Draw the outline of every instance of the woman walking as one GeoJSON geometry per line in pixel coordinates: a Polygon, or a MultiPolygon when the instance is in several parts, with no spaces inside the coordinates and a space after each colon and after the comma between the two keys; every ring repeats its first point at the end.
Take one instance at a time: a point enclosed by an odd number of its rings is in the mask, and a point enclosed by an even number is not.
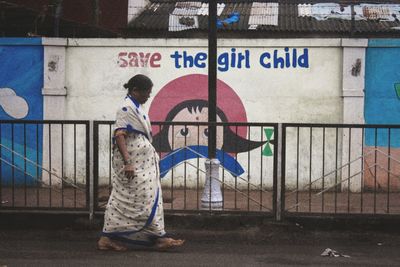
{"type": "Polygon", "coordinates": [[[149,246],[162,250],[183,245],[184,240],[178,240],[166,237],[164,226],[163,204],[159,171],[159,158],[155,149],[152,145],[151,125],[148,116],[142,106],[148,99],[152,91],[153,83],[147,76],[138,74],[133,77],[123,86],[129,91],[122,105],[117,112],[113,139],[114,143],[112,162],[114,173],[112,180],[112,191],[106,208],[102,235],[97,244],[99,250],[107,250],[126,251],[128,244],[149,246]]]}

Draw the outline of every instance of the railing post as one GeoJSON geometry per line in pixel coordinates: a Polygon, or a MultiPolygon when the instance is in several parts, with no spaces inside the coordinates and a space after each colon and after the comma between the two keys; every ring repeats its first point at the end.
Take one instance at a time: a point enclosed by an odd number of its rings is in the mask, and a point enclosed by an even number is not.
{"type": "Polygon", "coordinates": [[[282,215],[284,207],[285,185],[284,177],[285,171],[285,153],[284,149],[285,133],[285,129],[281,122],[278,125],[278,134],[276,140],[277,162],[276,167],[277,171],[276,188],[276,212],[275,217],[277,221],[282,221],[282,215]]]}
{"type": "Polygon", "coordinates": [[[89,156],[90,154],[89,161],[88,171],[89,177],[89,218],[90,222],[93,222],[94,218],[94,210],[95,204],[94,206],[95,196],[95,189],[94,189],[96,185],[94,181],[94,173],[96,172],[97,168],[97,160],[98,156],[94,149],[96,147],[98,147],[98,129],[97,131],[98,125],[94,123],[91,119],[89,122],[89,129],[87,143],[87,148],[89,148],[89,156]],[[89,138],[92,136],[94,138],[89,138]]]}

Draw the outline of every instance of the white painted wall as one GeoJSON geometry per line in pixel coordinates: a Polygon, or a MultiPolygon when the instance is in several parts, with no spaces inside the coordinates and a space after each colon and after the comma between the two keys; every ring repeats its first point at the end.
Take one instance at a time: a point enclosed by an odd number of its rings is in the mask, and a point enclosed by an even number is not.
{"type": "MultiPolygon", "coordinates": [[[[218,77],[234,89],[244,104],[249,122],[343,123],[363,116],[359,104],[364,96],[359,94],[355,99],[352,94],[353,90],[360,92],[359,82],[346,75],[348,67],[353,63],[353,52],[362,55],[362,49],[354,48],[354,44],[337,39],[259,39],[255,40],[231,39],[218,40],[218,53],[230,52],[233,47],[236,53],[249,51],[249,68],[230,68],[227,72],[218,72],[218,77]],[[268,51],[272,55],[276,49],[281,56],[285,55],[285,47],[297,49],[299,54],[308,49],[309,68],[290,67],[282,69],[266,68],[260,64],[260,56],[268,51]],[[355,100],[359,105],[354,106],[355,100]]],[[[122,86],[129,78],[138,73],[150,76],[154,83],[153,93],[149,103],[163,86],[176,78],[189,74],[207,74],[207,68],[176,68],[171,55],[176,51],[180,52],[184,51],[192,55],[201,52],[207,52],[207,40],[161,39],[68,39],[65,51],[65,83],[67,95],[64,104],[64,119],[83,120],[113,120],[117,109],[126,92],[122,86]],[[118,56],[122,52],[130,52],[161,53],[161,59],[158,63],[161,67],[120,67],[121,61],[118,56]]],[[[263,176],[262,187],[272,188],[272,157],[261,157],[260,150],[250,152],[251,172],[243,175],[246,180],[250,177],[250,181],[257,186],[261,185],[260,177],[263,176]],[[262,159],[263,169],[257,166],[262,159]]],[[[316,167],[324,165],[325,173],[335,168],[333,155],[327,154],[325,163],[321,163],[321,142],[314,144],[316,152],[312,155],[316,167]]],[[[99,140],[103,146],[99,149],[105,153],[100,155],[100,174],[102,183],[109,183],[106,179],[109,169],[107,153],[109,149],[107,142],[99,140]]],[[[296,185],[296,163],[289,159],[287,163],[286,184],[289,188],[296,185]]],[[[196,171],[188,167],[186,182],[189,187],[196,187],[197,179],[196,171]]],[[[183,185],[183,165],[175,171],[174,185],[183,185]]],[[[237,156],[243,167],[247,170],[248,154],[242,153],[237,156]]],[[[301,170],[301,184],[307,184],[309,177],[308,168],[301,170]]],[[[296,148],[292,137],[288,142],[288,153],[294,153],[296,148]]],[[[319,177],[322,167],[314,169],[313,179],[319,177]]],[[[247,188],[247,183],[238,180],[240,188],[247,188]]],[[[335,140],[335,133],[328,133],[327,139],[335,140]]],[[[224,182],[234,185],[234,180],[232,176],[224,182]]],[[[164,181],[165,187],[171,183],[167,177],[164,181]]],[[[306,140],[302,149],[307,149],[306,140]]],[[[204,177],[200,175],[201,185],[204,177]]],[[[296,136],[294,132],[287,135],[296,136]]],[[[335,180],[333,175],[329,180],[335,180]]],[[[255,136],[260,133],[251,133],[255,136]]],[[[200,166],[204,169],[202,162],[200,166]]]]}
{"type": "MultiPolygon", "coordinates": [[[[44,76],[44,86],[42,90],[43,98],[43,120],[63,120],[64,118],[66,94],[67,95],[65,84],[65,57],[66,51],[65,47],[67,43],[67,39],[57,38],[44,38],[42,43],[44,47],[44,64],[43,68],[44,76]]],[[[42,172],[42,182],[49,185],[56,186],[60,186],[62,182],[61,178],[63,174],[62,169],[62,154],[61,156],[62,145],[60,141],[62,134],[60,125],[55,126],[53,125],[45,124],[43,128],[43,157],[42,164],[44,169],[42,172]]]]}
{"type": "MultiPolygon", "coordinates": [[[[344,39],[342,42],[344,47],[343,58],[343,108],[344,116],[343,123],[348,124],[364,124],[364,99],[365,77],[366,48],[369,42],[365,39],[344,39]]],[[[343,131],[343,139],[342,166],[351,161],[351,164],[347,165],[343,168],[342,182],[342,189],[359,192],[363,188],[362,181],[363,162],[364,158],[362,157],[363,153],[363,129],[353,129],[351,132],[347,131],[343,131]],[[348,143],[351,138],[351,144],[348,143]]]]}
{"type": "MultiPolygon", "coordinates": [[[[256,122],[315,122],[338,123],[342,121],[341,74],[342,50],[340,46],[340,40],[314,40],[316,41],[292,40],[271,42],[269,39],[263,46],[264,40],[258,42],[242,40],[220,40],[219,53],[228,52],[233,46],[237,51],[250,50],[251,64],[250,69],[232,69],[226,72],[219,72],[218,77],[232,87],[241,98],[245,106],[249,121],[256,122]],[[298,49],[309,48],[310,67],[306,69],[295,68],[283,69],[265,69],[258,63],[260,55],[264,52],[271,52],[275,49],[283,50],[285,46],[294,47],[298,49]]],[[[186,50],[190,55],[202,51],[207,53],[207,42],[203,40],[146,40],[129,40],[71,40],[67,49],[66,67],[68,95],[66,113],[66,119],[113,119],[115,110],[125,93],[122,86],[130,77],[137,73],[142,73],[150,76],[154,82],[153,97],[163,85],[178,77],[193,73],[207,74],[207,68],[176,69],[170,56],[176,50],[181,51],[186,50]],[[152,53],[157,52],[162,53],[161,68],[121,68],[118,64],[118,55],[120,51],[148,52],[152,53]]]]}

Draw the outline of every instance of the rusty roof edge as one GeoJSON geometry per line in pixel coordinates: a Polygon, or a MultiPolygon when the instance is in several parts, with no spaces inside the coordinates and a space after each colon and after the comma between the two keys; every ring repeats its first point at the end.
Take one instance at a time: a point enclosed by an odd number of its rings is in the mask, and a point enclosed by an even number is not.
{"type": "MultiPolygon", "coordinates": [[[[360,4],[364,3],[377,4],[400,4],[400,0],[360,0],[304,0],[250,0],[217,0],[218,3],[250,3],[257,2],[270,3],[293,4],[295,5],[300,4],[306,4],[327,3],[350,4],[360,4]]],[[[197,2],[208,3],[210,0],[150,0],[151,3],[167,3],[188,2],[197,2]]]]}
{"type": "MultiPolygon", "coordinates": [[[[59,41],[67,42],[67,47],[92,47],[96,46],[107,47],[187,47],[208,47],[208,40],[205,38],[194,38],[190,39],[184,38],[70,38],[59,40],[56,38],[46,38],[46,42],[49,46],[53,40],[55,44],[59,44],[59,41]]],[[[261,47],[286,47],[290,44],[289,46],[304,47],[338,47],[343,46],[343,38],[316,38],[312,39],[294,38],[279,38],[271,39],[267,38],[253,39],[244,39],[238,38],[234,39],[228,38],[220,38],[218,41],[218,48],[243,47],[250,47],[254,48],[261,47]]]]}
{"type": "MultiPolygon", "coordinates": [[[[332,38],[375,38],[400,38],[400,31],[397,30],[377,32],[353,32],[349,31],[343,32],[321,31],[258,31],[239,30],[235,31],[222,31],[218,33],[218,38],[246,39],[250,38],[257,39],[275,39],[312,38],[323,38],[327,39],[332,38]]],[[[127,29],[126,33],[126,37],[131,38],[178,38],[199,39],[208,38],[208,32],[203,30],[174,32],[170,32],[165,30],[150,31],[141,29],[127,29]]]]}
{"type": "MultiPolygon", "coordinates": [[[[296,37],[295,33],[302,34],[310,34],[317,33],[322,35],[327,34],[337,34],[333,37],[343,38],[344,36],[353,38],[359,36],[359,34],[363,37],[378,36],[382,35],[387,36],[400,36],[400,31],[392,27],[398,26],[398,22],[389,22],[394,24],[393,26],[387,25],[385,29],[373,27],[365,27],[361,28],[357,25],[363,22],[356,21],[354,22],[356,27],[353,28],[350,21],[340,21],[343,25],[339,28],[335,28],[335,18],[330,18],[325,21],[313,21],[314,26],[318,26],[317,28],[309,29],[311,30],[296,27],[287,30],[278,28],[273,29],[269,26],[264,27],[260,27],[256,30],[250,30],[246,27],[236,28],[238,27],[230,27],[220,30],[220,33],[225,32],[230,32],[233,34],[241,34],[245,32],[250,35],[257,35],[257,32],[270,33],[277,36],[284,31],[292,36],[288,37],[296,37]],[[334,23],[328,27],[328,23],[334,23]],[[252,31],[252,34],[247,32],[252,31]]],[[[166,33],[165,36],[176,36],[189,38],[197,33],[200,34],[205,30],[204,26],[194,29],[186,29],[187,37],[185,33],[181,34],[174,32],[174,34],[166,33]]],[[[127,36],[131,35],[134,32],[140,32],[141,25],[135,25],[135,22],[129,24],[127,28],[127,36]]],[[[310,3],[313,1],[297,1],[285,0],[278,3],[290,3],[288,5],[296,6],[300,3],[310,3]]],[[[221,2],[229,2],[246,3],[249,5],[256,1],[248,1],[238,0],[234,1],[230,0],[218,1],[221,2]]],[[[155,1],[164,2],[165,4],[170,5],[178,1],[158,0],[152,0],[155,1]]],[[[164,31],[168,32],[168,28],[162,27],[158,29],[158,34],[160,34],[164,31]]],[[[278,16],[287,16],[287,13],[282,13],[281,8],[278,16]]],[[[373,1],[366,1],[354,3],[358,5],[363,3],[372,2],[373,1]]],[[[396,3],[400,3],[400,0],[387,1],[387,2],[396,3]]],[[[295,18],[299,20],[304,20],[305,18],[298,16],[295,18]]],[[[328,2],[345,2],[343,1],[337,1],[331,0],[328,2]]],[[[316,1],[320,3],[325,1],[316,1]]],[[[272,2],[270,1],[261,1],[264,2],[272,2]]],[[[345,1],[349,3],[353,1],[345,1]]],[[[374,24],[374,20],[370,21],[374,24]]],[[[297,23],[304,23],[300,21],[297,23]]],[[[310,20],[313,18],[307,18],[310,20]]],[[[377,21],[381,23],[385,22],[377,21]]],[[[152,16],[151,14],[147,16],[152,16]]]]}

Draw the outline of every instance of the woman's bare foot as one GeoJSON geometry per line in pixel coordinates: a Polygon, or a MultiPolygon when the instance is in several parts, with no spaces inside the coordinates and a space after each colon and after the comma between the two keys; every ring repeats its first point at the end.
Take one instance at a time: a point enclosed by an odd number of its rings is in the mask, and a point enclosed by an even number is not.
{"type": "Polygon", "coordinates": [[[186,240],[168,238],[164,237],[164,238],[158,238],[154,246],[157,250],[167,250],[172,248],[182,246],[186,240]]]}
{"type": "Polygon", "coordinates": [[[97,248],[100,250],[108,250],[121,251],[125,251],[128,249],[125,246],[118,244],[110,239],[110,238],[103,236],[102,236],[97,243],[97,248]]]}

